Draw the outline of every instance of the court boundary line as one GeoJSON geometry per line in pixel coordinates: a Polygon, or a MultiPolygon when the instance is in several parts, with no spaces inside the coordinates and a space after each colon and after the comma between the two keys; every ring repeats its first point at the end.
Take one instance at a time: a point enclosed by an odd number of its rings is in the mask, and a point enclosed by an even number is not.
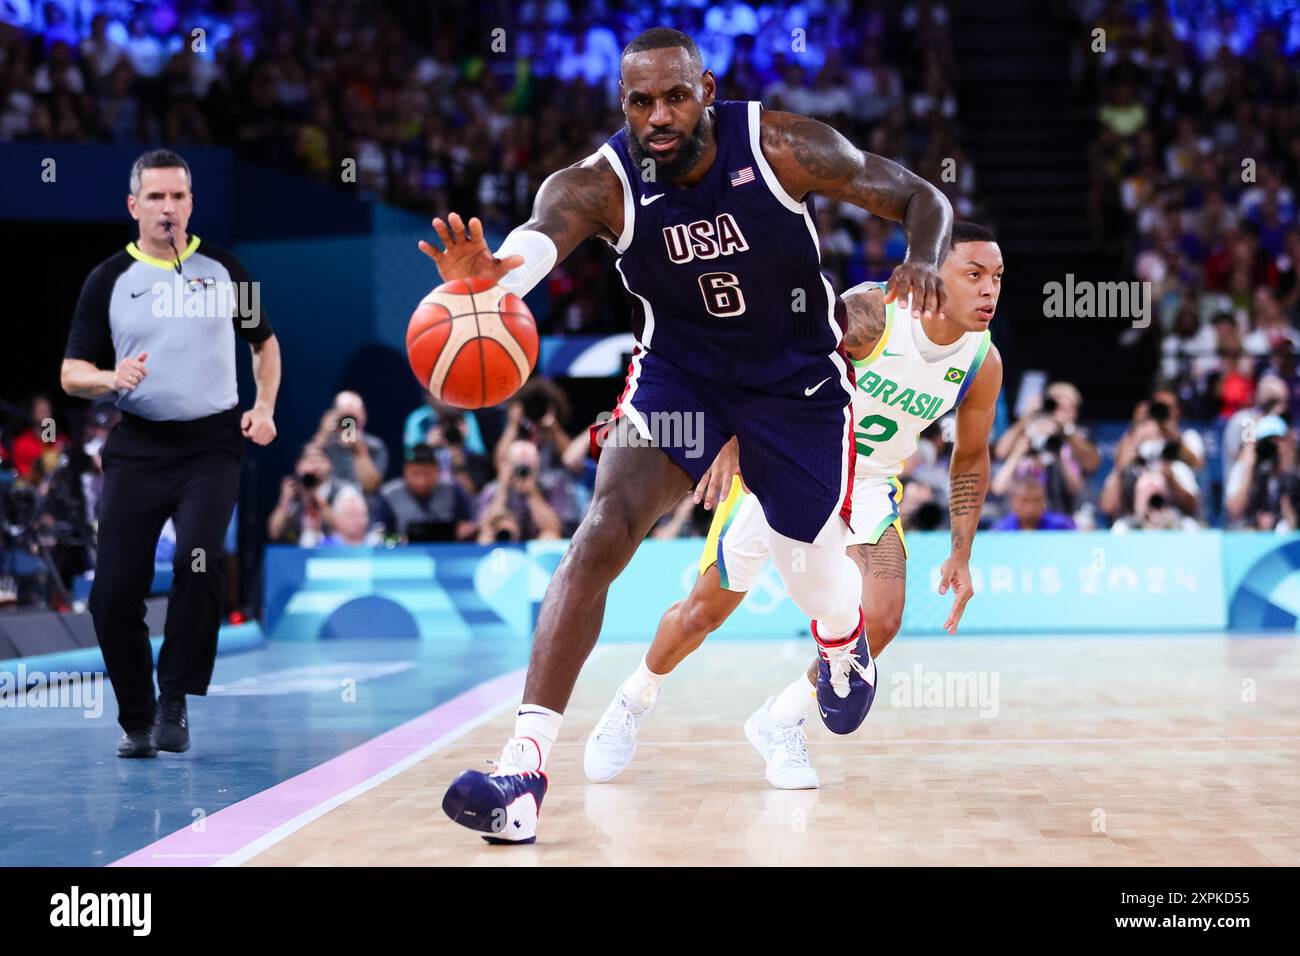
{"type": "Polygon", "coordinates": [[[114,867],[180,866],[234,866],[247,861],[347,801],[387,781],[492,718],[521,696],[527,668],[520,668],[470,688],[455,697],[335,757],[206,817],[201,831],[190,824],[107,865],[114,867]]]}

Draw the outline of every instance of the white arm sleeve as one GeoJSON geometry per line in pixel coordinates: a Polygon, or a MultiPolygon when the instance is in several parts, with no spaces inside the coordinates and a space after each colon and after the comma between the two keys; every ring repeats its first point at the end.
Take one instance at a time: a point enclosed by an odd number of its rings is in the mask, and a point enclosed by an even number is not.
{"type": "Polygon", "coordinates": [[[875,281],[865,281],[843,291],[840,295],[841,298],[855,294],[864,294],[871,291],[879,291],[884,292],[886,288],[886,283],[875,281]]]}
{"type": "Polygon", "coordinates": [[[503,259],[511,255],[521,255],[524,259],[523,265],[511,270],[500,280],[499,285],[520,297],[524,296],[546,277],[556,264],[558,251],[551,238],[536,230],[517,228],[509,234],[500,247],[494,254],[496,258],[503,259]]]}

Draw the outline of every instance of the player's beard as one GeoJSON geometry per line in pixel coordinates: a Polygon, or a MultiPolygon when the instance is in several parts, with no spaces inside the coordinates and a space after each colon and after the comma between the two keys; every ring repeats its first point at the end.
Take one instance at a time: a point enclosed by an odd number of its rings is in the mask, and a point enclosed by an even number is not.
{"type": "Polygon", "coordinates": [[[654,164],[656,181],[673,181],[686,175],[696,166],[705,151],[711,128],[708,121],[709,111],[705,110],[701,115],[694,129],[682,138],[675,157],[668,161],[662,160],[646,150],[639,139],[633,133],[629,125],[625,123],[630,154],[636,166],[642,170],[646,169],[645,160],[650,159],[654,164]]]}

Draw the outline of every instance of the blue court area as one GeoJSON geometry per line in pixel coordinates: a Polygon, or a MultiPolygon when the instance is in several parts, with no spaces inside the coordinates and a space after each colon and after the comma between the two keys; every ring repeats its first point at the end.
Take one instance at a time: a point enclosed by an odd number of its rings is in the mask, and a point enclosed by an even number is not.
{"type": "Polygon", "coordinates": [[[162,754],[155,760],[122,760],[114,754],[120,732],[111,686],[105,682],[102,715],[88,718],[80,708],[5,706],[0,720],[0,865],[105,865],[235,803],[316,766],[488,680],[527,664],[528,643],[522,639],[477,635],[472,649],[463,643],[405,639],[341,639],[310,642],[269,642],[254,650],[218,657],[209,697],[189,699],[193,746],[186,754],[162,754]]]}

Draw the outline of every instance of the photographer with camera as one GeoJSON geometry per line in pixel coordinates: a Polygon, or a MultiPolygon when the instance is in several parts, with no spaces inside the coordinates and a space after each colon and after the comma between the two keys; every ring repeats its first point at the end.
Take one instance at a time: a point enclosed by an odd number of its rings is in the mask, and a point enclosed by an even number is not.
{"type": "Polygon", "coordinates": [[[1043,487],[1048,508],[1054,512],[1073,513],[1084,490],[1084,470],[1072,451],[1071,440],[1086,441],[1073,424],[1062,425],[1061,404],[1049,393],[1043,399],[1038,411],[1027,415],[1013,426],[1018,432],[1010,441],[1010,451],[991,479],[989,493],[1001,496],[1008,495],[1016,483],[1028,478],[1038,481],[1043,487]]]}
{"type": "Polygon", "coordinates": [[[1196,526],[1200,505],[1200,491],[1194,470],[1202,461],[1203,445],[1195,432],[1180,430],[1177,423],[1176,400],[1168,391],[1159,390],[1136,406],[1132,423],[1117,446],[1114,466],[1103,486],[1099,504],[1103,513],[1116,522],[1123,520],[1131,527],[1172,526],[1186,523],[1179,521],[1169,525],[1166,510],[1171,508],[1196,526]],[[1166,524],[1149,525],[1148,519],[1166,524]],[[1155,495],[1155,506],[1149,499],[1155,495]]]}
{"type": "Polygon", "coordinates": [[[438,421],[429,428],[424,441],[408,449],[407,460],[411,460],[410,456],[420,444],[432,447],[439,469],[439,480],[445,483],[454,483],[460,486],[469,497],[474,498],[492,477],[492,467],[486,455],[473,451],[469,446],[469,434],[465,428],[469,420],[458,410],[452,409],[443,413],[438,421]]]}
{"type": "Polygon", "coordinates": [[[333,475],[341,481],[357,485],[368,495],[375,493],[382,483],[389,464],[387,448],[382,439],[365,431],[367,416],[365,405],[360,395],[352,391],[343,391],[337,394],[332,405],[323,415],[316,434],[309,443],[318,446],[329,459],[333,475]]]}
{"type": "Polygon", "coordinates": [[[334,530],[334,518],[331,509],[340,491],[357,486],[339,480],[334,476],[330,459],[318,445],[308,444],[304,449],[295,467],[295,473],[282,479],[280,498],[268,519],[268,537],[272,542],[314,547],[334,530]]]}
{"type": "Polygon", "coordinates": [[[539,376],[525,383],[508,406],[506,426],[495,448],[494,457],[498,475],[504,472],[503,458],[519,439],[527,440],[536,447],[539,457],[537,480],[547,500],[560,519],[563,533],[572,534],[583,517],[587,496],[579,494],[578,481],[566,465],[566,451],[571,447],[571,439],[562,425],[571,411],[568,397],[555,383],[539,376]]]}
{"type": "Polygon", "coordinates": [[[1130,512],[1118,518],[1112,525],[1112,531],[1123,532],[1138,530],[1196,530],[1201,526],[1195,519],[1173,503],[1177,483],[1176,479],[1171,479],[1167,471],[1148,469],[1138,472],[1133,485],[1133,506],[1130,512]]]}
{"type": "Polygon", "coordinates": [[[1230,473],[1240,454],[1244,444],[1243,437],[1247,434],[1253,434],[1260,420],[1271,415],[1288,415],[1289,391],[1284,380],[1273,374],[1266,372],[1260,375],[1253,388],[1253,397],[1249,404],[1232,414],[1224,425],[1221,437],[1222,465],[1222,479],[1225,496],[1230,473]]]}
{"type": "MultiPolygon", "coordinates": [[[[442,469],[435,448],[426,444],[414,446],[407,455],[402,476],[385,484],[379,493],[377,515],[389,535],[397,535],[406,541],[471,540],[476,536],[474,501],[458,481],[440,481],[442,469]]],[[[445,420],[439,428],[447,426],[445,420]]]]}
{"type": "Polygon", "coordinates": [[[559,539],[563,529],[560,518],[542,492],[538,479],[540,456],[537,446],[526,440],[520,439],[513,442],[506,451],[499,476],[485,487],[479,498],[480,524],[478,544],[500,542],[559,539]]]}
{"type": "Polygon", "coordinates": [[[1231,526],[1251,530],[1295,531],[1297,527],[1297,504],[1300,500],[1300,477],[1296,473],[1296,447],[1294,437],[1284,419],[1272,413],[1260,419],[1254,427],[1253,441],[1243,441],[1239,454],[1230,471],[1226,487],[1225,504],[1231,526]]]}
{"type": "Polygon", "coordinates": [[[1030,423],[1046,415],[1057,424],[1063,447],[1067,447],[1069,456],[1077,462],[1084,475],[1091,475],[1099,468],[1101,459],[1100,453],[1083,428],[1078,424],[1083,397],[1077,387],[1066,381],[1057,381],[1049,384],[1040,396],[1034,399],[1026,413],[1004,432],[994,448],[995,459],[1004,460],[1009,457],[1015,444],[1030,423]]]}
{"type": "Polygon", "coordinates": [[[430,393],[425,393],[425,403],[406,416],[403,427],[403,440],[404,452],[408,453],[418,444],[430,443],[431,430],[438,426],[449,417],[459,419],[464,448],[472,455],[487,456],[487,449],[478,420],[478,414],[500,415],[496,408],[482,409],[476,412],[462,410],[439,400],[430,393]]]}

